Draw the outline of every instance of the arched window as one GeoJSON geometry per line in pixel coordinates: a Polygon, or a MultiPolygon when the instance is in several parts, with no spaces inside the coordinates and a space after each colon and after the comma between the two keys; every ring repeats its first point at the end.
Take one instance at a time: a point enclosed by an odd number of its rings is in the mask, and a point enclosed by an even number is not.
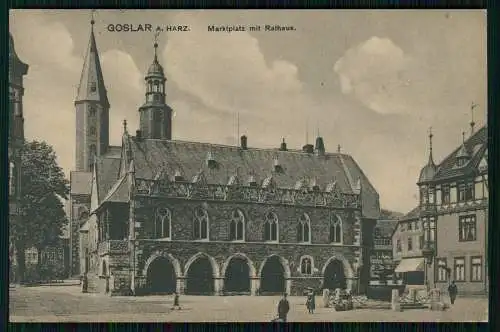
{"type": "Polygon", "coordinates": [[[90,127],[89,131],[92,136],[96,135],[96,128],[92,126],[93,127],[90,127]]]}
{"type": "Polygon", "coordinates": [[[193,225],[193,236],[195,240],[208,240],[209,236],[209,220],[207,211],[201,208],[195,209],[195,213],[193,225]]]}
{"type": "Polygon", "coordinates": [[[304,275],[311,275],[313,271],[313,265],[312,258],[308,256],[305,256],[301,258],[300,265],[300,273],[304,275]]]}
{"type": "Polygon", "coordinates": [[[159,92],[159,81],[157,80],[155,80],[153,84],[153,92],[159,92]]]}
{"type": "Polygon", "coordinates": [[[90,117],[94,118],[95,117],[96,117],[97,112],[95,107],[94,106],[90,106],[89,109],[89,113],[90,117]]]}
{"type": "Polygon", "coordinates": [[[152,92],[153,88],[153,86],[152,81],[148,81],[148,92],[152,92]]]}
{"type": "Polygon", "coordinates": [[[278,241],[278,218],[276,214],[272,212],[269,212],[266,216],[266,218],[264,230],[264,237],[265,241],[278,241]]]}
{"type": "Polygon", "coordinates": [[[310,220],[309,216],[305,213],[300,216],[299,221],[297,225],[297,242],[309,242],[311,241],[310,236],[310,220]]]}
{"type": "Polygon", "coordinates": [[[331,244],[332,243],[342,243],[342,222],[339,216],[335,215],[331,215],[330,226],[329,236],[331,244]]]}
{"type": "Polygon", "coordinates": [[[171,236],[171,213],[169,209],[165,208],[160,208],[156,210],[155,223],[155,227],[154,232],[155,238],[165,238],[169,239],[171,236]]]}
{"type": "Polygon", "coordinates": [[[230,228],[229,237],[231,241],[240,240],[244,240],[244,230],[245,226],[244,223],[245,221],[243,213],[239,210],[235,210],[232,214],[230,224],[230,228]]]}

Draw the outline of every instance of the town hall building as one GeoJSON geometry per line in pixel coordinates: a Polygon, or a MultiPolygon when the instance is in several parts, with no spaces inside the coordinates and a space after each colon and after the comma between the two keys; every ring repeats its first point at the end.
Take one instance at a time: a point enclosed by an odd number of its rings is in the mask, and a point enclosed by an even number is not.
{"type": "Polygon", "coordinates": [[[344,152],[327,153],[322,137],[317,137],[315,145],[307,144],[301,149],[289,149],[285,141],[279,142],[274,150],[250,147],[251,137],[242,136],[239,146],[232,146],[175,140],[172,136],[172,111],[166,100],[166,77],[156,54],[158,44],[154,44],[154,59],[145,76],[145,102],[139,107],[140,129],[131,134],[124,120],[121,146],[109,146],[109,103],[99,60],[92,22],[90,40],[76,101],[76,168],[71,174],[72,270],[74,274],[85,274],[89,291],[136,295],[156,293],[207,294],[301,294],[306,288],[321,289],[346,288],[363,293],[370,279],[370,251],[373,229],[380,213],[378,193],[353,158],[344,152]]]}

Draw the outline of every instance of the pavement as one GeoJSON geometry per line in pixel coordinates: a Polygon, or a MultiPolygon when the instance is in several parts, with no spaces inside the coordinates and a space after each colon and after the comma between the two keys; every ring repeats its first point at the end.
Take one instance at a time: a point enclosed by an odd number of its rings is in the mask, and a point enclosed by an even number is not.
{"type": "MultiPolygon", "coordinates": [[[[82,294],[79,286],[41,286],[39,287],[10,287],[9,292],[10,297],[9,312],[11,322],[235,322],[268,322],[276,317],[276,310],[279,297],[265,296],[180,296],[181,310],[172,310],[173,296],[117,297],[111,297],[101,294],[82,294]]],[[[427,309],[418,309],[396,312],[385,309],[357,309],[350,311],[336,312],[333,308],[322,308],[322,299],[319,295],[316,299],[317,309],[314,314],[307,314],[304,297],[289,297],[290,307],[288,321],[295,322],[443,322],[473,322],[488,321],[488,298],[458,298],[454,306],[443,312],[431,311],[427,309]]]]}

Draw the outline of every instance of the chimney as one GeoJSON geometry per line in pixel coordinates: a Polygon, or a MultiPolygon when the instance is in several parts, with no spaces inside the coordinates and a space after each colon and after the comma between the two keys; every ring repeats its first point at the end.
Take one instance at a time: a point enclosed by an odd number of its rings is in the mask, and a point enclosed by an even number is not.
{"type": "Polygon", "coordinates": [[[280,151],[287,151],[287,145],[284,138],[283,139],[280,147],[280,151]]]}
{"type": "Polygon", "coordinates": [[[242,137],[241,135],[241,149],[246,150],[247,150],[247,136],[243,135],[242,137]]]}
{"type": "Polygon", "coordinates": [[[303,152],[312,154],[313,152],[314,154],[314,146],[311,144],[308,144],[304,145],[302,149],[303,149],[303,152]]]}
{"type": "Polygon", "coordinates": [[[142,138],[142,134],[141,130],[136,130],[136,138],[141,139],[142,138]]]}
{"type": "Polygon", "coordinates": [[[315,151],[317,155],[324,155],[325,153],[325,149],[324,142],[322,137],[318,136],[316,139],[315,151]]]}

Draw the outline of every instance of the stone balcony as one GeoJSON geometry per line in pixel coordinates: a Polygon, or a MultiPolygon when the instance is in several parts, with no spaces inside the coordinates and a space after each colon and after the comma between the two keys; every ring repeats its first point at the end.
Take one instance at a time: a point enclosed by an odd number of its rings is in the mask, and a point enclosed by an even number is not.
{"type": "Polygon", "coordinates": [[[99,256],[103,256],[109,254],[120,254],[127,253],[129,249],[129,241],[127,240],[109,240],[101,242],[98,245],[98,252],[99,256]]]}

